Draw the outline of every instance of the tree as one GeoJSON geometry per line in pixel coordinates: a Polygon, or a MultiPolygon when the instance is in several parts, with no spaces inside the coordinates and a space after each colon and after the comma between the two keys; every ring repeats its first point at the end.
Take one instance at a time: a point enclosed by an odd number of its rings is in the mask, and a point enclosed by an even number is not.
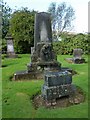
{"type": "Polygon", "coordinates": [[[67,6],[65,2],[62,3],[57,6],[56,7],[56,3],[52,2],[49,7],[48,10],[48,11],[51,15],[52,23],[52,28],[55,33],[56,30],[58,35],[59,34],[63,32],[64,30],[68,30],[71,29],[71,24],[75,17],[75,15],[74,17],[75,13],[72,7],[73,6],[67,6]]]}
{"type": "Polygon", "coordinates": [[[22,8],[21,10],[18,10],[13,13],[10,20],[10,32],[11,32],[14,39],[15,49],[17,53],[26,53],[30,52],[30,47],[33,46],[34,38],[34,17],[35,11],[30,11],[26,8],[22,8]]]}
{"type": "Polygon", "coordinates": [[[6,35],[9,30],[9,21],[11,14],[12,11],[11,8],[7,5],[8,4],[1,1],[0,2],[2,9],[2,38],[5,38],[6,35]]]}
{"type": "Polygon", "coordinates": [[[69,34],[66,32],[62,32],[61,36],[62,40],[57,42],[54,42],[54,46],[53,44],[54,48],[54,50],[55,50],[57,54],[73,54],[73,50],[77,48],[81,48],[83,50],[84,54],[89,54],[90,50],[90,48],[88,44],[89,42],[89,35],[87,34],[81,34],[83,33],[75,34],[69,34]]]}

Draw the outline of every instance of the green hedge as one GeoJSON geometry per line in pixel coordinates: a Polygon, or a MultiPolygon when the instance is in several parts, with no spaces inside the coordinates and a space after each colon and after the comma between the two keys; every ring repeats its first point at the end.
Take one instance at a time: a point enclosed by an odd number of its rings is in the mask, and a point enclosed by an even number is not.
{"type": "Polygon", "coordinates": [[[87,34],[80,34],[74,35],[62,34],[61,37],[62,40],[60,41],[53,42],[53,47],[57,55],[58,54],[63,54],[61,55],[68,54],[73,54],[73,49],[77,48],[81,48],[83,50],[84,54],[88,54],[89,50],[89,44],[88,46],[89,40],[89,38],[87,34]]]}

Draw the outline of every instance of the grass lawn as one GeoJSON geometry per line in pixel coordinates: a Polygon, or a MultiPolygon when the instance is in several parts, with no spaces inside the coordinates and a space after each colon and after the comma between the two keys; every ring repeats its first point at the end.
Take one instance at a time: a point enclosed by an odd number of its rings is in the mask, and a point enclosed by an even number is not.
{"type": "MultiPolygon", "coordinates": [[[[60,55],[57,57],[59,62],[63,63],[62,64],[62,67],[68,67],[78,72],[78,74],[73,76],[73,83],[78,86],[82,88],[86,96],[85,102],[81,103],[82,104],[75,105],[65,108],[47,109],[45,107],[41,107],[36,110],[34,108],[32,104],[32,102],[30,98],[39,91],[41,90],[41,87],[43,83],[43,80],[39,80],[33,81],[35,80],[29,81],[11,81],[10,79],[16,71],[28,69],[27,68],[26,64],[30,62],[30,55],[28,54],[22,54],[24,55],[20,55],[19,54],[20,58],[13,59],[9,59],[2,57],[2,78],[2,117],[5,118],[87,118],[88,116],[88,63],[80,64],[74,64],[68,63],[63,59],[68,58],[73,56],[65,55],[60,55]]],[[[88,57],[86,55],[85,57],[86,61],[88,61],[88,57]]]]}

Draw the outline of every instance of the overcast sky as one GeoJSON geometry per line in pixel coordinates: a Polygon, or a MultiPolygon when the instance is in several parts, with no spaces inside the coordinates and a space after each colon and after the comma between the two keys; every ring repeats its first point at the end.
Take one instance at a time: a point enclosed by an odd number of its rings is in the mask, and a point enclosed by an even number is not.
{"type": "Polygon", "coordinates": [[[28,7],[28,9],[32,10],[32,9],[42,12],[42,11],[46,12],[51,2],[56,2],[57,4],[62,2],[66,2],[67,4],[72,6],[75,11],[75,16],[76,18],[73,23],[74,27],[73,32],[79,32],[77,33],[83,32],[81,33],[85,32],[84,33],[88,31],[88,1],[90,0],[3,0],[3,1],[8,3],[6,4],[8,4],[10,8],[14,10],[14,9],[18,9],[22,7],[28,7]]]}

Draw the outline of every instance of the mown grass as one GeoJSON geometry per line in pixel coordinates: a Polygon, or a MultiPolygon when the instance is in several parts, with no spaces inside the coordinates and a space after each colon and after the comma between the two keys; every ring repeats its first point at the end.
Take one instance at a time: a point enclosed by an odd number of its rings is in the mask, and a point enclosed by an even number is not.
{"type": "MultiPolygon", "coordinates": [[[[72,106],[65,108],[47,109],[45,107],[41,107],[36,110],[34,108],[32,104],[32,102],[30,98],[35,94],[41,90],[41,87],[43,83],[43,80],[39,80],[33,81],[35,80],[29,81],[11,81],[10,79],[12,75],[13,77],[14,72],[27,69],[26,64],[30,62],[30,55],[28,54],[22,54],[24,55],[19,55],[20,58],[12,59],[4,58],[3,56],[2,63],[2,102],[2,117],[5,118],[87,118],[88,116],[88,63],[80,64],[73,64],[67,63],[64,59],[68,57],[72,57],[73,56],[65,55],[59,55],[57,58],[59,62],[61,62],[63,67],[67,67],[72,68],[72,69],[77,71],[78,73],[78,74],[73,76],[73,83],[78,86],[82,88],[86,96],[85,102],[82,103],[77,105],[72,106]]],[[[88,61],[88,57],[86,55],[85,57],[86,61],[88,61]]]]}

